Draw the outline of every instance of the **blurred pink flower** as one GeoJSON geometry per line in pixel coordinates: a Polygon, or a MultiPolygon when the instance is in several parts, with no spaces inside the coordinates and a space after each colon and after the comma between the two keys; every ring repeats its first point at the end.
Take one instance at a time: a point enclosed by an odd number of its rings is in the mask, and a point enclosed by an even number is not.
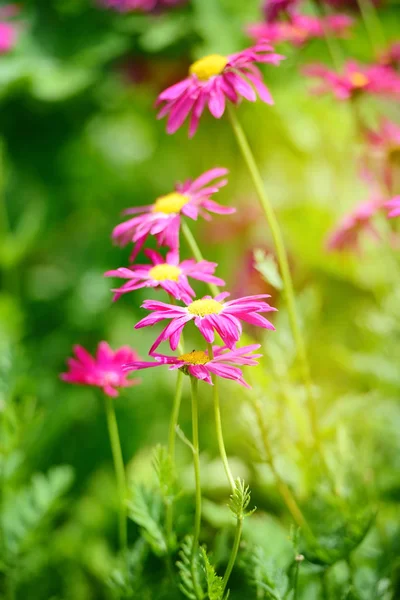
{"type": "Polygon", "coordinates": [[[134,11],[146,13],[155,12],[169,8],[186,2],[188,0],[99,0],[102,5],[120,12],[132,12],[134,11]]]}
{"type": "Polygon", "coordinates": [[[256,359],[260,358],[262,354],[253,354],[254,351],[261,347],[259,344],[254,344],[231,350],[225,347],[213,346],[213,351],[214,357],[210,358],[207,352],[200,350],[195,350],[177,357],[154,353],[155,362],[133,362],[124,366],[124,370],[132,371],[165,365],[169,365],[169,370],[183,369],[190,375],[213,386],[212,379],[212,374],[226,379],[233,380],[247,388],[251,387],[244,381],[242,371],[237,365],[242,366],[256,366],[258,363],[256,359]]]}
{"type": "Polygon", "coordinates": [[[363,92],[371,94],[391,97],[400,98],[400,77],[394,70],[389,67],[378,65],[363,65],[351,60],[346,62],[342,73],[338,73],[321,64],[315,64],[307,66],[303,71],[306,75],[321,80],[321,84],[313,91],[316,93],[322,93],[331,92],[339,99],[348,99],[363,92]]]}
{"type": "Polygon", "coordinates": [[[225,281],[213,275],[218,264],[202,260],[198,262],[192,259],[179,262],[179,256],[177,251],[168,252],[165,259],[156,251],[148,249],[143,252],[153,263],[149,265],[136,265],[130,268],[120,268],[106,272],[105,275],[130,280],[120,288],[111,290],[115,292],[114,300],[118,299],[122,294],[144,287],[160,287],[177,300],[183,300],[190,303],[195,294],[188,281],[188,277],[220,286],[225,286],[225,281]]]}
{"type": "Polygon", "coordinates": [[[400,40],[392,44],[381,56],[380,60],[381,64],[389,66],[396,68],[400,68],[400,40]]]}
{"type": "MultiPolygon", "coordinates": [[[[360,9],[358,0],[321,0],[326,4],[330,6],[335,9],[347,9],[354,10],[358,12],[360,9]]],[[[383,0],[369,0],[377,7],[383,4],[383,0]]]]}
{"type": "Polygon", "coordinates": [[[268,295],[247,296],[226,302],[222,301],[229,296],[228,292],[219,293],[215,298],[208,296],[195,300],[183,307],[157,301],[147,300],[143,303],[142,307],[153,312],[138,323],[134,328],[138,329],[153,325],[167,319],[172,319],[158,337],[150,350],[151,355],[161,342],[169,340],[171,349],[175,351],[179,343],[182,330],[188,322],[193,320],[195,325],[208,343],[214,343],[214,331],[218,333],[226,346],[232,349],[238,341],[242,332],[241,320],[249,324],[272,330],[275,329],[272,323],[257,313],[277,310],[261,300],[270,296],[268,295]]]}
{"type": "Polygon", "coordinates": [[[383,118],[380,122],[378,130],[368,130],[365,132],[366,138],[369,148],[369,152],[363,162],[367,172],[371,170],[370,164],[373,160],[371,181],[378,176],[385,186],[387,190],[392,190],[394,185],[395,176],[395,172],[400,166],[400,126],[390,120],[383,118]]]}
{"type": "Polygon", "coordinates": [[[351,213],[344,216],[337,227],[328,238],[326,246],[329,251],[351,251],[359,253],[360,236],[364,233],[368,233],[372,237],[377,240],[381,239],[379,233],[372,222],[372,218],[382,208],[382,200],[370,200],[360,204],[353,209],[351,213]]]}
{"type": "Polygon", "coordinates": [[[300,0],[264,0],[262,8],[265,19],[269,24],[276,21],[278,17],[283,16],[290,16],[295,8],[300,4],[300,0]]]}
{"type": "Polygon", "coordinates": [[[123,369],[123,365],[129,362],[137,361],[139,357],[129,346],[123,346],[114,353],[105,340],[99,343],[96,356],[92,357],[82,346],[76,345],[74,348],[75,357],[68,359],[67,363],[69,371],[60,375],[61,379],[69,383],[92,386],[101,388],[106,395],[113,397],[119,396],[116,388],[133,386],[139,384],[138,380],[128,380],[126,372],[123,369]]]}
{"type": "Polygon", "coordinates": [[[159,95],[156,105],[161,107],[157,118],[162,118],[169,114],[167,125],[167,132],[171,134],[179,130],[190,113],[189,137],[193,136],[197,130],[200,118],[207,104],[210,112],[217,119],[221,118],[224,113],[226,99],[237,105],[243,97],[250,101],[254,102],[258,95],[261,100],[269,104],[273,104],[273,99],[268,89],[263,82],[261,73],[254,63],[267,63],[278,65],[284,57],[273,52],[273,47],[263,41],[253,47],[231,55],[226,56],[215,54],[204,57],[192,64],[189,70],[189,76],[178,83],[168,88],[159,95]]]}
{"type": "Polygon", "coordinates": [[[400,216],[400,195],[394,197],[388,201],[384,203],[384,206],[389,209],[388,214],[388,218],[392,218],[400,216]]]}
{"type": "Polygon", "coordinates": [[[9,19],[19,14],[20,10],[19,6],[16,4],[9,4],[0,8],[0,55],[8,52],[15,46],[17,39],[18,34],[16,25],[6,21],[9,19]]]}
{"type": "Polygon", "coordinates": [[[218,192],[220,188],[227,184],[227,179],[214,180],[225,176],[229,172],[224,168],[214,168],[204,173],[194,181],[188,180],[182,184],[175,185],[175,191],[166,195],[159,197],[154,204],[128,209],[123,214],[144,213],[116,226],[112,234],[113,239],[122,246],[131,242],[136,243],[131,258],[135,258],[149,235],[154,235],[159,245],[167,246],[173,250],[179,248],[179,235],[181,215],[197,220],[199,215],[206,219],[210,218],[207,212],[219,214],[229,214],[236,212],[234,208],[222,206],[211,200],[211,196],[218,192]]]}
{"type": "Polygon", "coordinates": [[[342,37],[347,34],[353,22],[351,18],[346,15],[330,15],[322,18],[308,15],[293,14],[285,21],[250,24],[246,29],[247,33],[256,41],[263,38],[268,40],[272,43],[289,42],[297,46],[301,46],[308,41],[314,38],[323,38],[326,32],[342,37]]]}

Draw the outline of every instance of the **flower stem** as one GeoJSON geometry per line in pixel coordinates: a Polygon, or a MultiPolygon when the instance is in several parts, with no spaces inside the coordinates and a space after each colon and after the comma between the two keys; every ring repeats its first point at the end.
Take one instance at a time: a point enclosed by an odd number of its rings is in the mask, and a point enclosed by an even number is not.
{"type": "Polygon", "coordinates": [[[127,546],[127,528],[126,503],[126,484],[125,471],[121,447],[114,407],[113,399],[105,395],[105,406],[108,429],[117,483],[119,496],[119,536],[121,549],[126,552],[127,546]]]}
{"type": "Polygon", "coordinates": [[[289,319],[297,351],[301,372],[307,395],[307,403],[311,427],[315,443],[320,446],[315,400],[313,395],[312,384],[304,340],[300,328],[296,305],[293,285],[286,252],[281,231],[274,211],[265,191],[262,179],[248,141],[233,108],[228,105],[228,115],[238,144],[253,181],[263,211],[270,228],[283,281],[289,319]]]}
{"type": "MultiPolygon", "coordinates": [[[[191,388],[192,427],[193,462],[194,467],[195,487],[195,518],[192,553],[192,561],[191,565],[193,581],[196,586],[198,584],[197,579],[195,565],[197,548],[199,541],[201,522],[201,492],[200,473],[199,450],[198,419],[198,380],[194,377],[190,376],[191,388]]],[[[200,599],[202,596],[201,590],[197,590],[196,594],[200,599]]]]}
{"type": "MultiPolygon", "coordinates": [[[[190,229],[184,221],[181,226],[183,234],[189,247],[197,261],[203,260],[203,257],[199,247],[190,229]]],[[[219,294],[219,288],[215,285],[211,283],[207,283],[212,295],[215,296],[219,294]]]]}
{"type": "Polygon", "coordinates": [[[375,6],[373,0],[357,0],[360,11],[373,51],[378,54],[381,47],[385,45],[386,42],[385,37],[377,11],[375,6]]]}
{"type": "Polygon", "coordinates": [[[229,560],[226,570],[223,577],[223,591],[225,591],[227,584],[237,558],[241,537],[242,532],[243,518],[238,517],[237,520],[235,535],[234,541],[229,560]]]}
{"type": "Polygon", "coordinates": [[[255,411],[258,425],[261,435],[266,460],[270,467],[276,481],[278,490],[285,503],[295,522],[302,530],[307,538],[315,544],[315,538],[305,518],[292,493],[288,485],[284,482],[275,466],[272,451],[270,446],[268,433],[262,410],[261,404],[257,399],[252,402],[255,411]]]}
{"type": "MultiPolygon", "coordinates": [[[[172,464],[174,464],[175,458],[175,449],[176,429],[178,422],[182,395],[183,379],[183,372],[178,369],[176,384],[176,389],[173,404],[171,417],[169,426],[168,443],[168,453],[172,464]]],[[[168,544],[171,542],[173,526],[173,499],[167,504],[166,511],[166,531],[168,544]]]]}
{"type": "MultiPolygon", "coordinates": [[[[222,429],[218,388],[218,379],[213,373],[212,377],[213,389],[213,397],[214,411],[216,430],[219,449],[225,472],[231,488],[232,492],[235,490],[235,484],[233,476],[231,472],[225,447],[222,429]]],[[[214,359],[212,344],[207,344],[209,359],[214,359]]]]}

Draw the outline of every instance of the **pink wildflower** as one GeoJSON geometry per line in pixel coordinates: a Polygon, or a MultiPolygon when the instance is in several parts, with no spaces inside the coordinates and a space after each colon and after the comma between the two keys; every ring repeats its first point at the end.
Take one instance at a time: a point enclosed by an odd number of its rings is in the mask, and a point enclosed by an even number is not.
{"type": "Polygon", "coordinates": [[[300,0],[264,0],[263,7],[263,11],[265,19],[269,23],[275,22],[279,16],[290,16],[295,8],[300,2],[300,0]]]}
{"type": "Polygon", "coordinates": [[[99,0],[103,5],[114,10],[122,12],[131,12],[135,11],[145,13],[157,12],[185,2],[187,0],[99,0]]]}
{"type": "Polygon", "coordinates": [[[78,345],[74,347],[75,357],[68,359],[67,363],[69,368],[68,372],[61,374],[61,379],[69,383],[100,387],[106,395],[113,397],[119,396],[116,388],[125,387],[129,387],[137,384],[139,380],[128,380],[126,373],[123,369],[124,364],[138,360],[138,354],[126,345],[114,352],[105,341],[99,343],[96,356],[92,357],[83,347],[78,345]]]}
{"type": "Polygon", "coordinates": [[[226,302],[222,301],[229,296],[229,292],[223,292],[212,298],[208,296],[195,300],[183,307],[157,301],[147,300],[143,303],[142,307],[153,312],[140,321],[134,328],[138,329],[153,325],[167,319],[172,320],[158,337],[150,350],[151,355],[162,341],[169,340],[171,349],[176,350],[180,340],[181,333],[186,324],[192,320],[208,343],[212,343],[214,339],[214,331],[218,333],[226,346],[232,350],[238,341],[242,332],[241,320],[250,324],[272,330],[276,329],[271,323],[258,313],[275,311],[276,309],[260,299],[271,297],[267,295],[248,296],[226,302]]]}
{"type": "Polygon", "coordinates": [[[389,67],[378,65],[362,65],[354,61],[347,61],[341,74],[328,68],[321,64],[310,65],[304,69],[304,73],[311,77],[321,79],[321,85],[314,90],[317,93],[331,92],[339,99],[348,99],[359,93],[364,92],[376,95],[395,97],[400,98],[400,77],[394,70],[389,67]]]}
{"type": "Polygon", "coordinates": [[[349,214],[345,215],[336,229],[332,232],[327,241],[327,249],[330,251],[350,251],[359,252],[359,244],[361,234],[366,233],[377,240],[381,239],[379,233],[371,221],[373,216],[378,212],[382,205],[381,200],[370,200],[360,204],[349,214]]]}
{"type": "Polygon", "coordinates": [[[221,168],[214,168],[204,173],[194,181],[188,180],[182,184],[177,184],[173,192],[158,198],[154,204],[126,209],[125,214],[144,213],[116,226],[111,237],[121,245],[125,245],[132,241],[135,245],[131,260],[136,257],[149,235],[154,235],[159,245],[169,246],[173,251],[179,247],[179,235],[181,215],[197,220],[199,215],[208,220],[211,219],[207,213],[228,214],[235,212],[234,208],[222,206],[211,200],[211,196],[227,183],[226,179],[214,180],[223,177],[228,173],[227,169],[221,168]]]}
{"type": "Polygon", "coordinates": [[[124,369],[128,371],[136,371],[142,369],[165,365],[169,365],[169,370],[181,369],[185,370],[188,374],[213,386],[212,379],[212,375],[216,375],[223,378],[236,381],[236,382],[248,388],[251,387],[244,381],[242,371],[237,365],[242,366],[256,366],[258,363],[256,359],[260,358],[262,354],[253,354],[254,351],[261,347],[259,344],[255,344],[231,350],[225,347],[213,346],[213,359],[207,353],[201,350],[195,350],[177,357],[154,353],[155,362],[135,362],[125,365],[124,369]]]}
{"type": "Polygon", "coordinates": [[[384,203],[384,206],[389,209],[388,216],[390,218],[392,218],[400,216],[400,195],[394,197],[388,201],[384,203]]]}
{"type": "Polygon", "coordinates": [[[160,287],[177,300],[183,300],[190,303],[195,294],[188,281],[188,277],[220,286],[225,286],[225,281],[213,275],[218,264],[202,260],[198,262],[192,259],[185,260],[180,263],[178,251],[171,251],[167,254],[165,259],[156,251],[148,249],[143,252],[152,261],[151,265],[136,265],[130,268],[119,268],[105,273],[106,276],[112,276],[130,280],[118,289],[113,289],[115,301],[123,294],[143,287],[160,287]]]}
{"type": "Polygon", "coordinates": [[[340,36],[347,34],[349,28],[352,24],[353,20],[346,15],[332,15],[322,18],[308,15],[292,14],[287,21],[260,23],[252,24],[247,27],[247,32],[254,40],[263,39],[267,39],[272,43],[289,42],[297,46],[301,46],[308,41],[314,38],[323,38],[327,32],[340,36]]]}
{"type": "Polygon", "coordinates": [[[15,46],[17,39],[17,28],[13,23],[5,21],[17,15],[20,10],[18,4],[9,4],[0,8],[0,55],[8,52],[15,46]]]}
{"type": "Polygon", "coordinates": [[[396,68],[400,68],[400,40],[392,44],[382,55],[380,60],[381,64],[389,66],[396,68]]]}
{"type": "Polygon", "coordinates": [[[262,75],[255,63],[267,63],[278,65],[284,57],[273,52],[273,47],[263,41],[253,47],[231,55],[225,56],[217,54],[207,56],[193,63],[190,68],[188,77],[176,84],[168,88],[159,95],[156,105],[162,107],[158,115],[158,119],[168,115],[167,132],[171,134],[179,129],[190,113],[189,137],[193,136],[197,130],[200,118],[207,104],[210,112],[217,119],[221,118],[224,113],[226,99],[235,104],[239,103],[242,97],[254,102],[258,95],[260,99],[268,104],[273,104],[272,96],[262,80],[262,75]]]}

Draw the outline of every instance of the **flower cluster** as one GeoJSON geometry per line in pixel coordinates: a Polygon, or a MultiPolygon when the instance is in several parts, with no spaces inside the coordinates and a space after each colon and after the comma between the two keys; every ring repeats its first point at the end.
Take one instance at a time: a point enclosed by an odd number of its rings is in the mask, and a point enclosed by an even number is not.
{"type": "Polygon", "coordinates": [[[0,8],[0,54],[4,54],[7,53],[14,48],[17,40],[17,30],[16,25],[8,20],[15,16],[19,13],[19,9],[17,5],[13,4],[9,4],[0,8]]]}

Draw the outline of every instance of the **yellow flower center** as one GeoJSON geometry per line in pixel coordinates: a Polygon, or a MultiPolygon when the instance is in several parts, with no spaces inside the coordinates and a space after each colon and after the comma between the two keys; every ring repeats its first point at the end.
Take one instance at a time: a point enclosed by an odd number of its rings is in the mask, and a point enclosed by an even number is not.
{"type": "Polygon", "coordinates": [[[175,192],[173,192],[166,195],[159,197],[155,202],[152,212],[168,214],[179,213],[183,206],[189,202],[190,198],[188,196],[175,192]]]}
{"type": "Polygon", "coordinates": [[[223,305],[219,302],[213,299],[200,299],[193,302],[188,306],[188,310],[191,314],[202,317],[213,314],[218,314],[223,310],[223,305]]]}
{"type": "Polygon", "coordinates": [[[369,83],[369,81],[368,77],[364,74],[360,72],[355,72],[350,74],[349,78],[351,83],[354,87],[361,88],[365,86],[369,83]]]}
{"type": "Polygon", "coordinates": [[[157,281],[163,281],[168,280],[177,282],[181,273],[181,269],[177,266],[166,264],[160,264],[153,267],[149,272],[149,276],[153,279],[157,281]]]}
{"type": "Polygon", "coordinates": [[[214,76],[221,74],[228,62],[227,58],[221,55],[217,54],[213,54],[204,57],[196,61],[190,66],[189,71],[190,75],[196,75],[199,80],[205,81],[214,76]]]}
{"type": "Polygon", "coordinates": [[[199,350],[193,350],[192,352],[184,354],[178,357],[178,360],[181,360],[189,363],[195,365],[203,365],[209,362],[209,358],[207,354],[203,351],[199,350]]]}

